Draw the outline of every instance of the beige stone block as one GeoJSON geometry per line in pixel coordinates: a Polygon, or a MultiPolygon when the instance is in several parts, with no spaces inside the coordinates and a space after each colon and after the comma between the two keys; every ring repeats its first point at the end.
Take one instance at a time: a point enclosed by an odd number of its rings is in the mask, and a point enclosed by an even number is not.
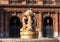
{"type": "Polygon", "coordinates": [[[9,4],[9,1],[7,1],[1,0],[0,3],[1,4],[9,4]]]}
{"type": "Polygon", "coordinates": [[[26,2],[22,2],[22,4],[26,4],[26,2]]]}

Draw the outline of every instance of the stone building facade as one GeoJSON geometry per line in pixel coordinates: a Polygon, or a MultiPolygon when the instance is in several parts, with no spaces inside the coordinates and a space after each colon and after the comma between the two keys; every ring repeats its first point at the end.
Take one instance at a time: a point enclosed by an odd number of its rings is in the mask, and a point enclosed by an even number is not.
{"type": "Polygon", "coordinates": [[[39,33],[39,38],[42,37],[56,37],[60,36],[60,7],[59,3],[60,5],[60,0],[0,0],[0,37],[6,38],[7,37],[21,37],[19,35],[20,31],[20,27],[21,29],[23,25],[22,26],[22,21],[23,13],[29,9],[30,7],[32,9],[35,14],[35,15],[37,22],[37,26],[39,33]]]}

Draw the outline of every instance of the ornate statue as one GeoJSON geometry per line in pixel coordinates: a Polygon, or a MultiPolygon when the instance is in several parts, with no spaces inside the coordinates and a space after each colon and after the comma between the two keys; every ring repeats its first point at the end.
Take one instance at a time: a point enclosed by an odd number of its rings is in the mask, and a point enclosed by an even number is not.
{"type": "Polygon", "coordinates": [[[23,35],[25,35],[26,37],[25,38],[33,38],[33,36],[30,35],[36,35],[37,32],[36,32],[36,19],[35,19],[35,16],[34,13],[32,12],[32,10],[28,10],[24,13],[24,17],[23,17],[23,26],[21,30],[21,36],[23,39],[24,37],[22,37],[22,33],[23,33],[23,35]],[[31,37],[28,37],[26,35],[31,36],[31,37]],[[28,34],[26,34],[27,32],[28,34]],[[25,35],[26,34],[26,35],[25,35]]]}

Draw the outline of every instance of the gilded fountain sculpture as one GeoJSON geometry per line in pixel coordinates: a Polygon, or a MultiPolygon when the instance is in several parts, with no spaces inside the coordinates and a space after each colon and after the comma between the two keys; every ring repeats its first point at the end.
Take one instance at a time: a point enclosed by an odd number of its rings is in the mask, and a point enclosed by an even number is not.
{"type": "Polygon", "coordinates": [[[20,31],[21,38],[38,38],[38,31],[36,29],[36,20],[35,15],[31,9],[27,10],[24,14],[24,16],[22,20],[23,24],[23,26],[21,30],[20,29],[21,33],[20,31]]]}

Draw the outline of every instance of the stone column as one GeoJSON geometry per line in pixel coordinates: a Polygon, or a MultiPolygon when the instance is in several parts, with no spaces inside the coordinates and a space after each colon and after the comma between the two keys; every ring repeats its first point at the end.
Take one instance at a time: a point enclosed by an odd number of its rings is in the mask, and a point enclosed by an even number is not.
{"type": "Polygon", "coordinates": [[[54,37],[58,37],[58,14],[56,13],[54,17],[54,21],[53,19],[54,23],[53,22],[54,25],[54,37]]]}
{"type": "Polygon", "coordinates": [[[59,30],[58,28],[59,32],[59,38],[60,36],[60,12],[58,16],[59,16],[59,30]]]}
{"type": "Polygon", "coordinates": [[[39,36],[37,37],[41,38],[42,36],[42,14],[40,12],[38,18],[39,16],[39,25],[38,23],[39,27],[38,30],[39,28],[39,36]]]}

